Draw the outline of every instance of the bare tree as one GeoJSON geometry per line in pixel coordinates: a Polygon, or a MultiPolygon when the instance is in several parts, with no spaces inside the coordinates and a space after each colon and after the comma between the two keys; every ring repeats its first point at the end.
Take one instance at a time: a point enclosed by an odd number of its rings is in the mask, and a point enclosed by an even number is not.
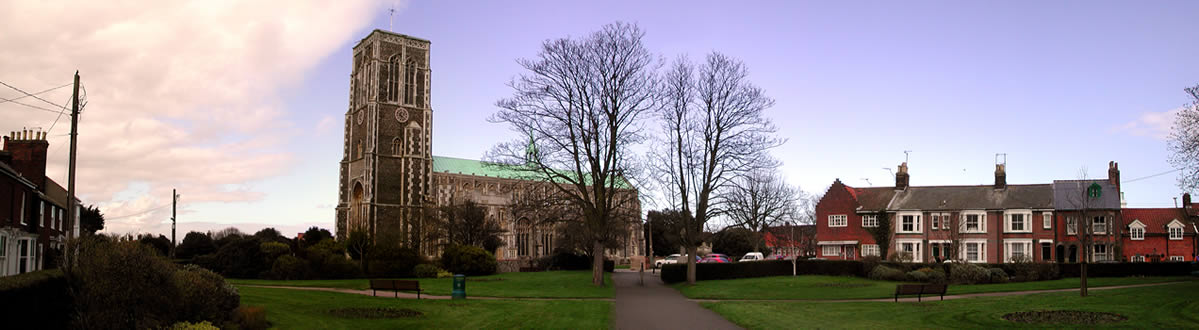
{"type": "Polygon", "coordinates": [[[726,215],[731,221],[731,226],[738,226],[749,230],[754,234],[751,240],[754,252],[759,252],[763,234],[767,228],[783,224],[795,213],[797,198],[796,189],[786,184],[773,168],[748,173],[738,178],[721,196],[726,202],[726,215]]]}
{"type": "Polygon", "coordinates": [[[601,30],[581,39],[564,38],[544,41],[537,58],[517,60],[526,72],[509,84],[514,90],[514,96],[496,102],[500,110],[490,119],[494,122],[506,123],[515,131],[529,134],[530,138],[496,145],[488,154],[489,159],[521,174],[526,179],[549,183],[576,208],[586,236],[592,242],[593,268],[593,283],[598,286],[604,285],[602,266],[605,245],[622,237],[612,224],[628,216],[620,213],[629,207],[629,200],[619,192],[633,189],[629,178],[637,175],[638,166],[631,147],[645,140],[638,122],[656,107],[656,71],[661,61],[646,49],[643,43],[644,32],[636,25],[617,22],[604,26],[601,30]]]}
{"type": "Polygon", "coordinates": [[[473,201],[467,200],[460,203],[439,207],[442,231],[447,242],[451,244],[484,247],[486,242],[497,239],[499,235],[505,232],[498,222],[488,219],[486,209],[473,201]]]}
{"type": "MultiPolygon", "coordinates": [[[[1115,242],[1115,237],[1118,237],[1115,215],[1107,210],[1102,203],[1103,191],[1101,186],[1093,180],[1088,179],[1088,170],[1084,167],[1078,171],[1079,180],[1071,181],[1076,185],[1065,198],[1071,210],[1078,215],[1079,219],[1071,219],[1071,215],[1067,213],[1067,235],[1073,226],[1076,237],[1082,244],[1080,260],[1080,294],[1085,298],[1088,294],[1088,264],[1092,262],[1097,235],[1107,236],[1105,242],[1115,242]],[[1102,233],[1096,233],[1099,218],[1103,218],[1102,233]]],[[[1114,248],[1105,249],[1105,254],[1112,254],[1114,248]]],[[[1116,165],[1109,163],[1109,168],[1116,165]]]]}
{"type": "Polygon", "coordinates": [[[1181,190],[1194,192],[1199,190],[1199,85],[1184,90],[1193,98],[1192,103],[1183,107],[1177,114],[1168,139],[1168,146],[1172,154],[1169,158],[1170,164],[1181,171],[1178,184],[1181,190]]]}
{"type": "MultiPolygon", "coordinates": [[[[785,142],[774,136],[776,129],[762,113],[775,103],[761,89],[748,82],[748,68],[741,62],[719,53],[710,53],[698,68],[684,57],[678,58],[666,74],[661,94],[663,105],[660,112],[663,136],[653,153],[655,170],[674,208],[690,216],[685,221],[681,235],[689,255],[695,255],[705,224],[725,211],[719,194],[732,186],[734,178],[758,170],[777,167],[767,154],[768,150],[785,142]]],[[[695,281],[695,258],[688,257],[687,282],[692,285],[695,281]]]]}

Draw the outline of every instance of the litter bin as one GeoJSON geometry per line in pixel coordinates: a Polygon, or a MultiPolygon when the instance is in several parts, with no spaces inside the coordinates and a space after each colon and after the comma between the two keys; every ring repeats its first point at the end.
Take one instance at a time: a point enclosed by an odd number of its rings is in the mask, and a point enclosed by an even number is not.
{"type": "Polygon", "coordinates": [[[461,274],[456,274],[458,275],[454,275],[452,291],[452,299],[466,299],[465,284],[465,275],[461,274]]]}

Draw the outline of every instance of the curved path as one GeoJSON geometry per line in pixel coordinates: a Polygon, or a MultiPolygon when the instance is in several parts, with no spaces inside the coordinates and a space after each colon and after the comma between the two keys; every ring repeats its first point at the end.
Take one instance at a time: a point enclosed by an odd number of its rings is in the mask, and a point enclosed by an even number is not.
{"type": "Polygon", "coordinates": [[[663,284],[658,276],[648,273],[644,274],[644,284],[637,272],[619,271],[613,273],[612,277],[615,287],[615,303],[613,307],[613,319],[611,324],[614,329],[741,329],[737,326],[716,313],[700,306],[697,302],[689,300],[678,291],[663,284]]]}
{"type": "MultiPolygon", "coordinates": [[[[359,290],[340,288],[312,287],[282,286],[256,285],[237,285],[235,286],[299,290],[333,292],[364,295],[371,296],[375,295],[372,290],[359,290]]],[[[584,300],[607,301],[613,301],[613,298],[572,298],[568,297],[554,298],[512,297],[497,297],[469,296],[469,290],[467,299],[496,300],[584,300]]],[[[377,291],[377,297],[388,298],[417,299],[418,295],[414,293],[383,291],[377,291]]],[[[429,299],[440,300],[451,299],[451,296],[443,296],[424,294],[420,294],[419,299],[429,299]]]]}

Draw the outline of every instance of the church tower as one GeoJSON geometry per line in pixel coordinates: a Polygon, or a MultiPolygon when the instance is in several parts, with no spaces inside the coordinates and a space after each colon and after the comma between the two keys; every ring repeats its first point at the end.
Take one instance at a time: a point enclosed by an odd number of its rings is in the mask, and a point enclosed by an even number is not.
{"type": "Polygon", "coordinates": [[[376,239],[408,241],[416,233],[420,209],[429,200],[432,182],[431,122],[429,53],[430,41],[376,29],[353,48],[353,65],[350,80],[349,108],[345,116],[344,146],[339,178],[339,202],[336,209],[336,231],[339,239],[347,238],[351,232],[364,231],[376,239]]]}

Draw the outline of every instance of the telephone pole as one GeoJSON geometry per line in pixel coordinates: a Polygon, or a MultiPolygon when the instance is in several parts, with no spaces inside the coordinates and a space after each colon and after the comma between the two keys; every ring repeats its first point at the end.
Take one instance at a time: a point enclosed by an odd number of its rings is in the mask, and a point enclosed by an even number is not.
{"type": "Polygon", "coordinates": [[[171,219],[172,223],[172,237],[171,235],[172,242],[171,251],[170,255],[173,260],[175,255],[176,239],[176,206],[179,196],[176,192],[176,189],[172,189],[172,215],[171,219]]]}
{"type": "Polygon", "coordinates": [[[67,204],[68,212],[68,221],[75,229],[72,234],[78,233],[80,225],[78,222],[75,192],[75,180],[77,141],[77,133],[78,117],[80,110],[79,105],[80,77],[77,70],[74,76],[74,83],[72,101],[70,140],[69,153],[68,186],[68,199],[67,204]]]}

